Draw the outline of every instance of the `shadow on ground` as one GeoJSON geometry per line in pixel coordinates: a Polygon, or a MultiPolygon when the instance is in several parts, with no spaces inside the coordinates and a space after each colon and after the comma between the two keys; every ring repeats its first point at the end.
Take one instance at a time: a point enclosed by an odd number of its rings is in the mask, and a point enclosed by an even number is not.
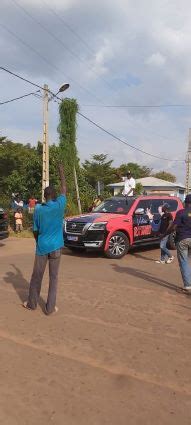
{"type": "MultiPolygon", "coordinates": [[[[22,304],[23,304],[23,302],[27,300],[28,297],[29,285],[28,281],[25,279],[21,271],[18,267],[13,264],[10,265],[12,266],[14,271],[10,271],[5,274],[4,280],[7,284],[11,284],[18,296],[22,304]]],[[[45,301],[40,296],[39,300],[39,304],[43,312],[45,311],[45,301]]]]}
{"type": "Polygon", "coordinates": [[[152,251],[153,253],[159,249],[159,245],[157,244],[153,244],[155,245],[145,246],[137,247],[133,247],[129,254],[138,259],[142,259],[146,261],[152,261],[150,262],[156,261],[156,258],[152,258],[144,255],[144,252],[148,252],[152,251]]]}
{"type": "MultiPolygon", "coordinates": [[[[65,246],[62,250],[62,255],[69,256],[85,257],[92,258],[104,257],[104,252],[101,250],[89,250],[81,248],[76,248],[70,249],[66,247],[65,246]]],[[[132,255],[135,257],[144,259],[148,261],[155,261],[156,259],[145,257],[142,253],[149,251],[157,250],[159,247],[157,244],[153,244],[155,245],[136,247],[132,247],[128,255],[132,255]]]]}
{"type": "Polygon", "coordinates": [[[131,267],[127,266],[121,266],[116,264],[112,264],[112,266],[115,271],[116,272],[120,273],[124,273],[128,276],[131,276],[139,278],[156,285],[169,289],[176,292],[181,292],[181,290],[182,288],[177,285],[174,284],[166,281],[158,277],[154,276],[148,272],[135,269],[131,267]]]}
{"type": "Polygon", "coordinates": [[[62,251],[62,255],[66,256],[83,257],[90,258],[94,258],[103,257],[104,255],[102,251],[98,251],[94,250],[90,251],[87,250],[82,248],[83,249],[78,248],[73,250],[71,250],[67,248],[63,248],[62,251]]]}

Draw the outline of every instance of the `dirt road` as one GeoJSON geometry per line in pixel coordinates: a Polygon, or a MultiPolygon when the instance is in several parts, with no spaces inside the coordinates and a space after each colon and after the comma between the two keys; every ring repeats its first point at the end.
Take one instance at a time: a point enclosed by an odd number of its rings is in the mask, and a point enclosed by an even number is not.
{"type": "MultiPolygon", "coordinates": [[[[160,255],[158,249],[137,251],[118,261],[108,260],[98,255],[73,256],[66,251],[62,258],[59,283],[58,303],[59,311],[57,315],[46,317],[40,307],[34,313],[21,308],[21,301],[26,299],[33,262],[34,242],[29,239],[10,239],[0,245],[0,415],[0,424],[5,425],[134,425],[191,425],[191,297],[187,297],[176,292],[176,285],[181,286],[181,280],[176,260],[173,265],[157,265],[152,261],[160,255]]],[[[46,272],[43,285],[42,298],[46,296],[48,277],[46,272]]]]}

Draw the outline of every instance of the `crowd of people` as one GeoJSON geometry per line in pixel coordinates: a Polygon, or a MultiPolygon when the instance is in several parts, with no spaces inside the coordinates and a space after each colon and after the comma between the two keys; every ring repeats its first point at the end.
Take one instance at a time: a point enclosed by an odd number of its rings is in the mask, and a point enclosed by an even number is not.
{"type": "Polygon", "coordinates": [[[28,210],[29,213],[33,215],[35,207],[37,205],[38,201],[33,195],[30,197],[28,201],[26,201],[22,200],[22,198],[19,193],[12,193],[11,207],[14,212],[14,229],[16,233],[18,233],[22,232],[23,228],[23,210],[28,210]]]}
{"type": "MultiPolygon", "coordinates": [[[[66,204],[66,186],[63,166],[59,164],[60,186],[60,194],[58,198],[53,187],[47,187],[44,192],[45,203],[37,205],[37,201],[32,196],[28,203],[28,208],[30,212],[34,212],[33,219],[33,231],[36,242],[36,252],[33,271],[30,284],[28,300],[23,305],[26,309],[35,310],[37,306],[40,294],[42,281],[47,263],[49,261],[49,289],[45,312],[48,315],[58,311],[56,304],[56,300],[58,276],[59,267],[61,255],[61,250],[64,245],[63,234],[63,221],[66,204]]],[[[182,275],[183,285],[182,291],[187,294],[191,292],[191,270],[189,262],[189,256],[191,249],[191,194],[186,196],[184,209],[178,211],[174,221],[168,204],[163,205],[161,212],[160,226],[159,230],[161,242],[160,241],[161,257],[157,262],[161,264],[169,264],[175,259],[167,247],[168,236],[173,232],[176,232],[177,244],[177,254],[180,270],[182,275]]],[[[22,210],[25,204],[17,195],[14,200],[16,227],[17,231],[22,231],[22,210]]],[[[124,183],[123,196],[133,196],[135,188],[135,182],[129,171],[124,183]]],[[[99,195],[93,202],[90,208],[90,211],[94,210],[103,200],[99,195]]]]}

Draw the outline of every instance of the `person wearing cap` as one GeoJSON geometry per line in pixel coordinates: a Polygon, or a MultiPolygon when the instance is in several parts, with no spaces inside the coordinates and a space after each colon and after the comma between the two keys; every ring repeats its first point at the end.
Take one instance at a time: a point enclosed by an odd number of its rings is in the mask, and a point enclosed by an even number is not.
{"type": "Polygon", "coordinates": [[[177,212],[171,231],[176,231],[177,251],[177,255],[180,269],[182,277],[184,288],[185,293],[191,293],[191,270],[189,258],[189,254],[191,250],[191,194],[188,194],[185,199],[185,208],[177,212]]]}
{"type": "Polygon", "coordinates": [[[122,194],[127,197],[130,197],[134,195],[134,192],[136,185],[135,179],[132,176],[131,171],[128,171],[126,177],[124,181],[124,188],[122,194]]]}
{"type": "Polygon", "coordinates": [[[165,203],[162,207],[162,213],[160,227],[159,231],[161,236],[160,246],[161,252],[161,256],[160,260],[157,260],[156,263],[163,264],[167,263],[168,264],[173,263],[171,262],[175,259],[174,258],[169,250],[168,251],[167,244],[169,236],[169,231],[172,226],[173,222],[173,217],[169,210],[170,210],[169,204],[165,203]]]}

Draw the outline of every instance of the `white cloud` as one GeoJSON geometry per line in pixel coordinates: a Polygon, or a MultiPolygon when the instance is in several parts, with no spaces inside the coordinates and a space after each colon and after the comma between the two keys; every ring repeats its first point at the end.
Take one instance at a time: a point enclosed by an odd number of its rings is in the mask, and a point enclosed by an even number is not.
{"type": "Polygon", "coordinates": [[[88,73],[89,77],[94,79],[107,73],[108,71],[108,62],[112,59],[114,55],[113,48],[109,40],[105,38],[104,40],[103,38],[103,44],[99,47],[97,53],[96,51],[95,56],[89,63],[89,69],[88,73]]]}
{"type": "MultiPolygon", "coordinates": [[[[86,115],[136,146],[149,152],[154,152],[170,158],[185,157],[188,128],[190,120],[190,110],[185,108],[163,109],[122,109],[86,108],[82,105],[90,104],[116,104],[123,105],[148,104],[191,103],[191,42],[190,21],[191,5],[190,0],[175,1],[163,0],[121,0],[117,1],[101,0],[94,2],[87,0],[55,0],[53,5],[52,0],[16,0],[32,15],[32,19],[16,6],[12,0],[1,0],[0,15],[1,64],[40,84],[47,82],[54,91],[64,81],[70,82],[71,86],[68,96],[76,97],[82,110],[86,115]],[[44,26],[58,38],[59,42],[44,30],[44,26]],[[139,80],[139,84],[130,83],[139,80]]],[[[118,163],[131,159],[139,161],[162,170],[170,164],[181,180],[184,180],[184,166],[155,160],[124,147],[80,118],[78,129],[78,145],[80,156],[84,158],[95,152],[107,152],[118,163]]],[[[42,107],[40,102],[30,99],[1,108],[1,122],[3,132],[8,136],[21,141],[30,140],[34,143],[41,132],[42,107]]],[[[1,101],[31,91],[30,86],[5,74],[1,70],[0,74],[1,90],[1,101]]],[[[50,109],[51,120],[50,124],[51,140],[57,140],[57,126],[58,122],[57,105],[51,104],[50,109]]]]}
{"type": "MultiPolygon", "coordinates": [[[[43,5],[46,9],[46,5],[49,4],[52,6],[52,2],[48,0],[44,0],[41,2],[38,0],[20,0],[20,2],[19,3],[24,6],[30,6],[40,8],[43,2],[43,4],[43,5]]],[[[54,0],[54,4],[53,7],[59,7],[62,11],[65,9],[73,7],[77,2],[77,0],[54,0]]]]}
{"type": "Polygon", "coordinates": [[[159,66],[163,66],[165,64],[166,60],[166,58],[159,52],[153,54],[146,60],[146,64],[150,65],[159,66]]]}

